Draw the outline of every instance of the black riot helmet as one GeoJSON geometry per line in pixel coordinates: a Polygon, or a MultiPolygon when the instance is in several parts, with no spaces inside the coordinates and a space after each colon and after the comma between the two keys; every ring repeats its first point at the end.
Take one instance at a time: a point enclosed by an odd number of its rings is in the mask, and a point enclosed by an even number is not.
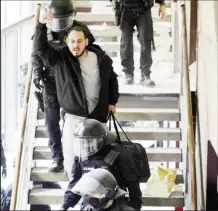
{"type": "Polygon", "coordinates": [[[51,22],[51,31],[56,32],[64,31],[68,29],[72,26],[73,22],[73,18],[72,20],[73,15],[75,15],[75,11],[73,5],[73,1],[71,0],[53,0],[48,4],[49,11],[53,16],[54,17],[51,22]]]}
{"type": "Polygon", "coordinates": [[[75,145],[74,149],[74,153],[77,157],[78,155],[82,161],[88,159],[88,157],[93,155],[96,153],[103,147],[105,138],[107,136],[107,132],[106,125],[94,119],[85,119],[84,121],[79,124],[75,131],[74,136],[74,141],[75,145]]]}

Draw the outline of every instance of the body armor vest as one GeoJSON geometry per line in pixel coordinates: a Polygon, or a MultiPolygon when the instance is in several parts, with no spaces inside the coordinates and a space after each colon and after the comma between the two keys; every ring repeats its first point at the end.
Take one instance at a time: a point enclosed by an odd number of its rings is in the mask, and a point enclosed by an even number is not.
{"type": "Polygon", "coordinates": [[[106,147],[101,151],[104,153],[100,154],[91,156],[89,159],[82,162],[81,161],[82,169],[82,173],[86,173],[90,171],[91,170],[98,168],[103,168],[110,171],[112,174],[115,173],[111,171],[113,171],[112,168],[117,158],[120,153],[110,149],[112,147],[106,147]]]}
{"type": "MultiPolygon", "coordinates": [[[[88,159],[80,163],[82,171],[82,174],[86,173],[92,170],[97,168],[101,168],[105,169],[109,171],[113,174],[117,181],[120,187],[124,189],[126,187],[124,187],[120,178],[119,170],[117,169],[118,167],[115,162],[116,161],[118,156],[120,153],[113,150],[107,150],[109,151],[105,154],[100,155],[96,156],[95,155],[88,159]]],[[[104,153],[106,151],[105,149],[104,153]]]]}
{"type": "Polygon", "coordinates": [[[152,7],[154,3],[153,4],[153,0],[120,0],[120,4],[125,8],[127,9],[131,9],[144,8],[142,7],[146,8],[150,8],[152,7]]]}
{"type": "Polygon", "coordinates": [[[80,164],[82,164],[82,174],[86,173],[94,169],[98,168],[102,168],[107,170],[111,172],[111,170],[112,166],[104,161],[104,159],[102,159],[95,158],[88,160],[84,161],[80,164]]]}

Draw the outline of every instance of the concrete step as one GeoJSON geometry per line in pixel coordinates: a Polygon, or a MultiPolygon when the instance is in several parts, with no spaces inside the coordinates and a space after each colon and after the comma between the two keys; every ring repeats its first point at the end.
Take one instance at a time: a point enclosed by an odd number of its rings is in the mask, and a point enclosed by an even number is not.
{"type": "MultiPolygon", "coordinates": [[[[50,204],[48,205],[57,204],[62,204],[63,202],[63,198],[65,190],[63,189],[45,189],[35,188],[30,191],[28,202],[30,204],[50,204]]],[[[161,206],[176,207],[176,206],[180,207],[184,206],[184,195],[180,187],[176,187],[174,192],[173,190],[169,198],[162,198],[150,197],[143,192],[145,185],[141,187],[143,199],[143,206],[161,206]]]]}
{"type": "MultiPolygon", "coordinates": [[[[180,121],[180,113],[179,109],[153,109],[127,108],[117,108],[116,114],[115,114],[118,120],[122,121],[123,120],[143,121],[161,121],[159,120],[168,121],[180,121]]],[[[37,115],[37,119],[44,119],[44,113],[40,110],[39,110],[37,115]]],[[[40,123],[43,124],[45,123],[40,123]]],[[[62,124],[64,123],[59,123],[62,124]]]]}
{"type": "MultiPolygon", "coordinates": [[[[107,1],[103,1],[101,0],[100,2],[96,1],[93,1],[93,12],[96,13],[101,9],[101,11],[103,11],[108,14],[114,13],[113,6],[114,8],[114,1],[111,2],[107,1]]],[[[154,4],[154,5],[151,10],[152,11],[152,15],[156,15],[156,14],[158,15],[159,4],[154,4]]],[[[171,12],[171,6],[168,2],[168,4],[166,4],[166,14],[170,14],[171,12]]]]}
{"type": "MultiPolygon", "coordinates": [[[[162,161],[171,162],[180,162],[181,160],[181,149],[177,148],[147,148],[146,150],[148,157],[149,162],[158,162],[162,161]]],[[[36,160],[52,160],[51,151],[49,147],[40,146],[36,146],[33,153],[33,159],[36,160]]]]}
{"type": "MultiPolygon", "coordinates": [[[[34,167],[31,172],[31,176],[30,180],[33,181],[53,182],[67,182],[69,181],[67,176],[64,172],[56,173],[49,172],[47,167],[34,167]]],[[[184,182],[183,180],[183,176],[181,171],[177,171],[176,184],[180,184],[184,182]]],[[[151,170],[151,172],[153,171],[155,170],[151,170]]]]}
{"type": "MultiPolygon", "coordinates": [[[[171,6],[170,2],[167,2],[165,6],[167,8],[171,8],[171,6]]],[[[110,3],[111,4],[107,4],[106,7],[112,7],[114,6],[110,3]]],[[[156,4],[155,7],[157,7],[156,4]]],[[[158,4],[158,6],[159,6],[159,5],[158,4]]]]}
{"type": "MultiPolygon", "coordinates": [[[[115,52],[119,52],[120,50],[120,42],[95,42],[95,44],[99,45],[102,49],[108,53],[115,52]]],[[[169,38],[164,41],[160,39],[156,42],[156,39],[155,42],[155,47],[158,48],[169,46],[172,44],[172,40],[173,39],[169,38]]],[[[139,42],[134,42],[134,52],[140,52],[141,50],[141,48],[139,42]]]]}
{"type": "MultiPolygon", "coordinates": [[[[145,149],[150,148],[157,147],[155,146],[162,147],[175,147],[176,145],[175,146],[175,141],[165,141],[164,140],[163,145],[159,146],[160,142],[162,143],[162,141],[150,140],[132,140],[133,143],[138,143],[142,145],[145,149]]],[[[35,147],[39,146],[41,147],[43,146],[48,147],[49,145],[49,139],[47,138],[35,138],[34,141],[34,145],[35,147]]],[[[115,130],[113,133],[116,134],[115,130]]],[[[47,165],[46,163],[45,165],[47,165]]]]}
{"type": "MultiPolygon", "coordinates": [[[[94,36],[97,37],[117,37],[121,36],[121,30],[116,26],[106,26],[90,25],[89,28],[94,36]]],[[[161,37],[163,40],[163,36],[168,38],[169,36],[168,31],[169,31],[167,27],[165,30],[164,30],[154,26],[154,32],[155,30],[154,37],[161,37]],[[161,32],[161,36],[159,32],[159,30],[161,32]],[[163,32],[164,34],[162,37],[163,32]]],[[[134,37],[136,37],[138,33],[136,31],[134,34],[134,37]]]]}
{"type": "MultiPolygon", "coordinates": [[[[156,140],[160,141],[169,140],[181,140],[181,132],[180,128],[145,128],[127,127],[123,127],[123,129],[130,140],[156,140]]],[[[48,138],[45,126],[40,123],[41,122],[43,123],[44,121],[39,120],[38,123],[41,124],[36,127],[35,136],[35,138],[48,138]]],[[[118,129],[122,139],[125,140],[127,140],[126,139],[123,133],[120,129],[118,129]]],[[[113,127],[112,130],[113,131],[114,131],[113,127]]],[[[62,130],[62,125],[61,128],[62,130]]]]}
{"type": "MultiPolygon", "coordinates": [[[[175,141],[164,141],[163,145],[159,146],[160,142],[163,143],[160,141],[144,140],[135,140],[131,141],[134,143],[138,143],[142,145],[145,149],[149,148],[158,147],[156,146],[161,147],[176,147],[175,141]]],[[[35,138],[34,141],[34,147],[48,147],[49,145],[49,139],[47,138],[35,138]]],[[[42,167],[48,165],[46,164],[51,165],[48,163],[45,164],[40,166],[42,167]]],[[[115,132],[114,133],[115,135],[115,132]]]]}
{"type": "Polygon", "coordinates": [[[155,93],[151,91],[154,89],[147,89],[141,86],[125,86],[126,90],[122,84],[122,92],[120,96],[119,100],[117,104],[117,108],[143,108],[143,109],[147,108],[151,108],[156,109],[156,108],[161,109],[174,109],[179,107],[179,96],[178,94],[164,93],[155,93]],[[126,93],[123,92],[127,91],[126,92],[126,93]]]}
{"type": "MultiPolygon", "coordinates": [[[[76,20],[83,22],[86,24],[101,24],[105,22],[111,25],[115,24],[114,23],[115,18],[113,14],[96,14],[92,13],[78,12],[76,16],[76,20]]],[[[164,20],[162,20],[158,17],[153,17],[153,22],[171,22],[171,16],[169,15],[168,14],[164,20]]]]}
{"type": "MultiPolygon", "coordinates": [[[[163,162],[149,162],[150,168],[153,169],[157,167],[158,166],[165,168],[175,169],[180,170],[182,169],[182,166],[183,162],[179,162],[179,164],[178,168],[176,167],[175,166],[175,162],[169,162],[171,163],[163,162]],[[169,164],[169,167],[166,165],[169,164]]],[[[43,167],[41,168],[48,167],[53,164],[51,163],[54,161],[50,160],[32,160],[33,165],[34,164],[33,166],[38,167],[43,167]]]]}
{"type": "Polygon", "coordinates": [[[73,1],[73,4],[77,12],[87,12],[85,13],[91,12],[92,8],[92,4],[91,1],[73,1]]]}
{"type": "Polygon", "coordinates": [[[148,121],[157,121],[161,120],[166,121],[180,121],[180,113],[179,109],[143,109],[125,108],[117,108],[117,112],[116,115],[117,119],[121,121],[122,120],[148,121]]]}

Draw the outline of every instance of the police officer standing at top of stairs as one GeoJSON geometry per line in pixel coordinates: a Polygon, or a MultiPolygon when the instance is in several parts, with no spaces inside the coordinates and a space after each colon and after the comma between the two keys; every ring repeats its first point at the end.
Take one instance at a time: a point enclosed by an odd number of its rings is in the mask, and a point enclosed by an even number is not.
{"type": "MultiPolygon", "coordinates": [[[[134,48],[133,41],[133,37],[134,27],[136,26],[138,33],[137,37],[141,46],[140,65],[141,72],[141,76],[140,85],[151,87],[155,86],[155,83],[150,77],[152,61],[151,46],[153,38],[153,24],[151,12],[151,9],[154,3],[154,0],[116,0],[114,9],[116,18],[116,25],[120,27],[121,31],[121,39],[120,48],[121,64],[123,68],[123,72],[125,73],[124,84],[129,85],[134,83],[134,57],[133,52],[134,48]]],[[[155,0],[155,4],[156,3],[160,4],[159,10],[159,14],[162,20],[165,16],[165,0],[155,0]]]]}
{"type": "MultiPolygon", "coordinates": [[[[41,89],[42,87],[39,81],[43,81],[43,99],[39,100],[44,108],[44,112],[46,128],[48,134],[49,140],[49,147],[51,148],[53,161],[52,165],[48,168],[50,172],[59,172],[64,169],[63,162],[64,159],[63,156],[61,138],[61,132],[59,124],[60,118],[60,106],[58,102],[56,86],[54,72],[48,69],[52,69],[46,64],[44,65],[42,60],[37,54],[33,52],[32,55],[32,66],[34,77],[33,81],[37,89],[41,89]]],[[[52,1],[48,9],[57,14],[57,18],[54,19],[50,26],[51,31],[47,33],[49,44],[54,47],[59,47],[65,45],[65,38],[70,28],[77,26],[83,27],[87,34],[89,41],[89,45],[92,45],[95,40],[93,36],[87,26],[79,21],[73,20],[73,16],[75,12],[73,7],[72,2],[67,1],[60,4],[61,2],[52,1]],[[67,12],[67,18],[65,12],[69,10],[70,16],[67,12]]]]}

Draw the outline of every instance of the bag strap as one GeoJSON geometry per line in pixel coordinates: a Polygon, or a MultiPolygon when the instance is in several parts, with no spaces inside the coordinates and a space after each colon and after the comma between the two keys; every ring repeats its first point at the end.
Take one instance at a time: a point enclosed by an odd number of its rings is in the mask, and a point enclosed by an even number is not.
{"type": "Polygon", "coordinates": [[[111,114],[110,112],[107,118],[107,123],[109,120],[109,131],[111,131],[111,114]]]}
{"type": "Polygon", "coordinates": [[[119,126],[122,131],[129,142],[131,142],[127,135],[123,129],[119,122],[116,118],[114,114],[111,112],[110,113],[108,117],[109,123],[109,131],[111,131],[111,118],[112,118],[115,130],[119,141],[121,141],[120,135],[118,130],[117,125],[119,126]]]}

